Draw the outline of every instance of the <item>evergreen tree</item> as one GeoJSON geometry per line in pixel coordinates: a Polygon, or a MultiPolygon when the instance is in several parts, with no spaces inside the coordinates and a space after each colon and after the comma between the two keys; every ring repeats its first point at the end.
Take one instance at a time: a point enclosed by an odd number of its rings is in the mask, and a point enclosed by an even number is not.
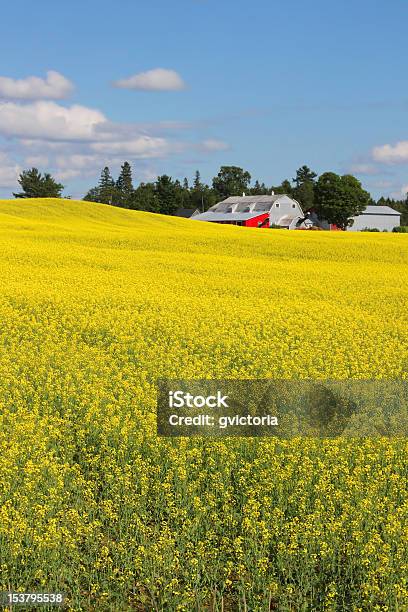
{"type": "Polygon", "coordinates": [[[104,203],[110,204],[114,204],[117,195],[115,188],[115,183],[110,171],[109,167],[105,167],[102,171],[98,187],[98,201],[104,203]]]}
{"type": "Polygon", "coordinates": [[[260,183],[259,180],[256,180],[253,186],[249,190],[249,194],[254,195],[269,195],[271,191],[271,189],[266,186],[264,182],[260,183]]]}
{"type": "Polygon", "coordinates": [[[64,186],[56,181],[49,173],[42,174],[34,167],[29,170],[23,171],[20,175],[18,181],[23,191],[18,193],[13,193],[15,198],[61,198],[61,194],[64,188],[64,186]]]}
{"type": "Polygon", "coordinates": [[[296,188],[299,188],[303,183],[308,182],[314,182],[318,175],[310,169],[307,165],[304,165],[298,169],[296,173],[296,177],[291,180],[296,184],[296,188]]]}
{"type": "Polygon", "coordinates": [[[118,200],[121,206],[126,208],[130,207],[134,191],[132,180],[132,170],[130,165],[126,160],[121,167],[120,173],[116,183],[116,188],[118,195],[118,200]]]}
{"type": "Polygon", "coordinates": [[[196,209],[197,209],[201,212],[203,212],[212,206],[220,200],[219,194],[209,187],[209,186],[202,183],[201,178],[200,172],[196,170],[192,189],[190,189],[190,207],[196,209]]]}
{"type": "Polygon", "coordinates": [[[172,178],[167,175],[158,176],[155,186],[155,192],[158,198],[160,205],[160,212],[163,214],[173,215],[179,207],[179,200],[177,192],[178,190],[177,185],[173,182],[172,178]]]}
{"type": "Polygon", "coordinates": [[[101,191],[110,189],[114,187],[115,183],[111,174],[110,171],[109,167],[105,166],[102,171],[99,183],[99,188],[101,191]]]}
{"type": "Polygon", "coordinates": [[[115,182],[111,175],[110,171],[108,167],[104,167],[101,173],[98,186],[91,188],[84,197],[84,200],[114,205],[119,205],[118,200],[118,193],[115,186],[115,182]]]}
{"type": "Polygon", "coordinates": [[[250,190],[253,195],[261,194],[261,185],[258,180],[256,180],[253,187],[252,186],[251,190],[250,190]]]}
{"type": "Polygon", "coordinates": [[[295,187],[293,190],[293,196],[301,205],[304,212],[306,212],[313,208],[314,204],[314,197],[317,174],[311,170],[307,165],[304,165],[298,169],[296,173],[296,177],[291,180],[295,183],[295,187]]]}
{"type": "Polygon", "coordinates": [[[201,191],[203,186],[201,182],[201,178],[200,173],[198,170],[196,170],[193,184],[193,188],[196,190],[201,191]]]}

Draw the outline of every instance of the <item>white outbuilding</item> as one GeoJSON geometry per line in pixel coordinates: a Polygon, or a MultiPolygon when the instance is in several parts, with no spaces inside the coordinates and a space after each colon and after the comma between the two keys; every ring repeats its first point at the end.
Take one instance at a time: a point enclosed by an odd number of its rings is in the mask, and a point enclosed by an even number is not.
{"type": "Polygon", "coordinates": [[[353,218],[353,224],[346,229],[349,231],[361,231],[365,229],[377,229],[380,231],[392,231],[395,226],[400,226],[400,221],[401,213],[387,206],[368,205],[361,214],[353,218]]]}

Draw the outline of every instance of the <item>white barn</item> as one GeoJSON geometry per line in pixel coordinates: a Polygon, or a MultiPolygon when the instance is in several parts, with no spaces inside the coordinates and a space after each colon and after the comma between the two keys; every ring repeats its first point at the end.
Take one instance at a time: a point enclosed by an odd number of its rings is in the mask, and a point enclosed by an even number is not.
{"type": "Polygon", "coordinates": [[[268,225],[272,226],[276,225],[288,229],[295,229],[298,223],[302,222],[304,214],[299,203],[285,194],[270,194],[272,195],[231,196],[211,207],[207,212],[193,216],[194,220],[228,223],[229,219],[233,222],[248,221],[249,217],[256,218],[263,214],[268,214],[268,225]]]}
{"type": "Polygon", "coordinates": [[[381,231],[392,231],[394,227],[399,226],[400,222],[401,213],[387,206],[368,205],[361,214],[353,218],[354,224],[346,229],[349,231],[360,231],[366,229],[377,229],[381,231]]]}

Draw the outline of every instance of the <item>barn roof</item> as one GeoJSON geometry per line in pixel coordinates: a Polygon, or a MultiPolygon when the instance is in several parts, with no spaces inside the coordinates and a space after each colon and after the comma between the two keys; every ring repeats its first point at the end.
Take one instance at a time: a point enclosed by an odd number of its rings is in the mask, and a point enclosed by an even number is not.
{"type": "Polygon", "coordinates": [[[284,226],[288,226],[296,219],[300,219],[302,218],[298,215],[284,215],[278,220],[278,224],[284,226]]]}
{"type": "Polygon", "coordinates": [[[197,208],[196,209],[192,208],[178,208],[176,212],[175,211],[175,216],[186,218],[189,218],[193,216],[199,212],[197,208]]]}
{"type": "Polygon", "coordinates": [[[388,206],[386,206],[368,205],[365,209],[361,214],[364,215],[387,215],[400,216],[401,214],[400,212],[388,206]]]}
{"type": "Polygon", "coordinates": [[[269,203],[267,202],[273,203],[285,194],[276,194],[272,195],[261,195],[239,196],[231,196],[222,201],[216,204],[224,203],[228,204],[229,203],[233,204],[234,203],[246,203],[248,204],[262,202],[269,203]]]}

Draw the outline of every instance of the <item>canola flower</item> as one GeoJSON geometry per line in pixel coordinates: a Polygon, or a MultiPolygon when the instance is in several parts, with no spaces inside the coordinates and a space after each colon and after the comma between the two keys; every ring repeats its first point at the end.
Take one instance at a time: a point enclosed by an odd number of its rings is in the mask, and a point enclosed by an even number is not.
{"type": "Polygon", "coordinates": [[[66,592],[69,610],[283,610],[400,611],[408,609],[408,477],[406,439],[298,439],[165,439],[155,436],[156,378],[226,378],[407,379],[408,359],[408,243],[404,235],[274,231],[219,226],[82,202],[55,200],[0,201],[0,510],[0,590],[66,592]]]}

